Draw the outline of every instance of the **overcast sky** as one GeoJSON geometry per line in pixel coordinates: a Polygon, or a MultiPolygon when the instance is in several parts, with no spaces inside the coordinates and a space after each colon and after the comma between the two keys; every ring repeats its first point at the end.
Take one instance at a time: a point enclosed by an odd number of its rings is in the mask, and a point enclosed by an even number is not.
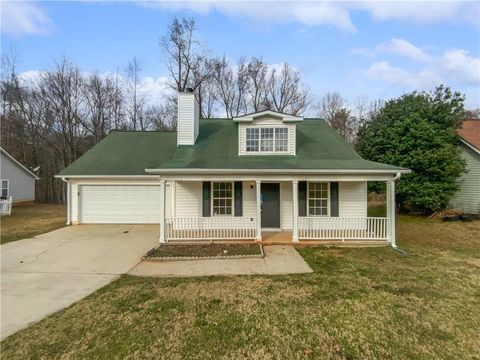
{"type": "Polygon", "coordinates": [[[20,58],[19,71],[30,75],[52,67],[54,60],[66,56],[87,72],[98,71],[102,73],[124,70],[129,60],[135,56],[141,59],[145,86],[154,96],[161,96],[166,73],[158,45],[158,40],[173,17],[191,17],[197,21],[199,36],[206,41],[213,55],[226,55],[235,61],[241,57],[261,56],[272,65],[287,61],[300,71],[314,95],[319,98],[328,92],[338,91],[352,103],[360,96],[372,99],[388,99],[413,90],[430,90],[442,83],[466,94],[468,108],[480,107],[480,2],[278,2],[198,2],[58,2],[14,2],[2,1],[1,42],[2,53],[14,47],[20,58]]]}

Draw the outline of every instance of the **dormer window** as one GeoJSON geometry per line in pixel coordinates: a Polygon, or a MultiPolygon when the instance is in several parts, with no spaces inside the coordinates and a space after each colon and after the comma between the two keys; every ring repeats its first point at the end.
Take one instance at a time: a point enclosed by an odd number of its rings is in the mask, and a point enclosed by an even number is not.
{"type": "Polygon", "coordinates": [[[302,121],[302,117],[278,113],[270,110],[264,111],[235,118],[233,120],[238,123],[239,139],[238,148],[239,146],[239,155],[296,155],[296,123],[302,121]]]}
{"type": "Polygon", "coordinates": [[[246,130],[246,151],[250,153],[253,152],[288,152],[288,128],[274,127],[248,127],[246,130]]]}

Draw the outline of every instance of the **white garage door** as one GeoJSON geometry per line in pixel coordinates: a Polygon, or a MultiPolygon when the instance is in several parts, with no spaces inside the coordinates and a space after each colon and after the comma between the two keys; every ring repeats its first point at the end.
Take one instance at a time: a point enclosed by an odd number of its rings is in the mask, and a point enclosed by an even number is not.
{"type": "MultiPolygon", "coordinates": [[[[80,187],[80,212],[79,223],[112,223],[135,224],[159,223],[160,213],[160,186],[134,185],[84,185],[80,187]]],[[[169,215],[171,199],[170,193],[170,186],[167,186],[167,216],[169,215]]]]}

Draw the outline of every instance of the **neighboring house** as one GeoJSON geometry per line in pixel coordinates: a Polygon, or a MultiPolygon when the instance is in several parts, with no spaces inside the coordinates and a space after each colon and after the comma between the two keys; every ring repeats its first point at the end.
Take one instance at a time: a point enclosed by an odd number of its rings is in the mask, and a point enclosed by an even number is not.
{"type": "Polygon", "coordinates": [[[466,163],[466,172],[460,177],[459,182],[460,188],[454,196],[451,202],[451,206],[455,210],[467,213],[480,214],[480,120],[464,120],[462,126],[458,132],[461,142],[460,146],[462,151],[462,156],[466,163]]]}
{"type": "Polygon", "coordinates": [[[0,161],[1,193],[1,198],[4,199],[12,198],[13,203],[32,202],[35,200],[35,180],[39,180],[37,176],[2,148],[0,148],[0,161]]]}
{"type": "Polygon", "coordinates": [[[158,223],[160,242],[179,240],[224,240],[247,239],[260,241],[265,231],[286,232],[294,243],[300,240],[369,241],[395,244],[395,213],[394,186],[401,173],[408,173],[407,169],[364,160],[323,120],[311,119],[270,111],[265,111],[227,119],[199,119],[198,105],[192,92],[178,93],[178,123],[176,132],[113,132],[57,176],[68,182],[68,221],[73,224],[104,223],[158,223]],[[367,181],[385,181],[388,186],[388,215],[384,218],[367,218],[367,181]]]}

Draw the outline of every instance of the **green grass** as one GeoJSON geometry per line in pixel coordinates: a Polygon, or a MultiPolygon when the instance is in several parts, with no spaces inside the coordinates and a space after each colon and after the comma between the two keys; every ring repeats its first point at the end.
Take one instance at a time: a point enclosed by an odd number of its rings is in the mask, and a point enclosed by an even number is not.
{"type": "Polygon", "coordinates": [[[222,244],[213,243],[209,244],[185,245],[169,244],[160,246],[147,256],[151,257],[214,257],[258,255],[262,254],[260,246],[256,244],[222,244]]]}
{"type": "Polygon", "coordinates": [[[13,206],[11,216],[1,216],[1,244],[17,240],[28,238],[57,229],[64,226],[66,221],[66,209],[65,205],[49,204],[30,204],[26,205],[13,206]]]}
{"type": "Polygon", "coordinates": [[[374,248],[340,248],[310,247],[298,249],[314,270],[314,274],[262,277],[247,276],[176,279],[123,277],[70,307],[2,341],[2,359],[42,358],[113,359],[135,358],[140,359],[170,358],[175,359],[225,359],[242,358],[271,359],[335,358],[356,359],[476,359],[480,353],[480,222],[466,223],[449,223],[421,218],[400,216],[398,224],[398,245],[409,254],[405,257],[388,247],[374,248]]]}

